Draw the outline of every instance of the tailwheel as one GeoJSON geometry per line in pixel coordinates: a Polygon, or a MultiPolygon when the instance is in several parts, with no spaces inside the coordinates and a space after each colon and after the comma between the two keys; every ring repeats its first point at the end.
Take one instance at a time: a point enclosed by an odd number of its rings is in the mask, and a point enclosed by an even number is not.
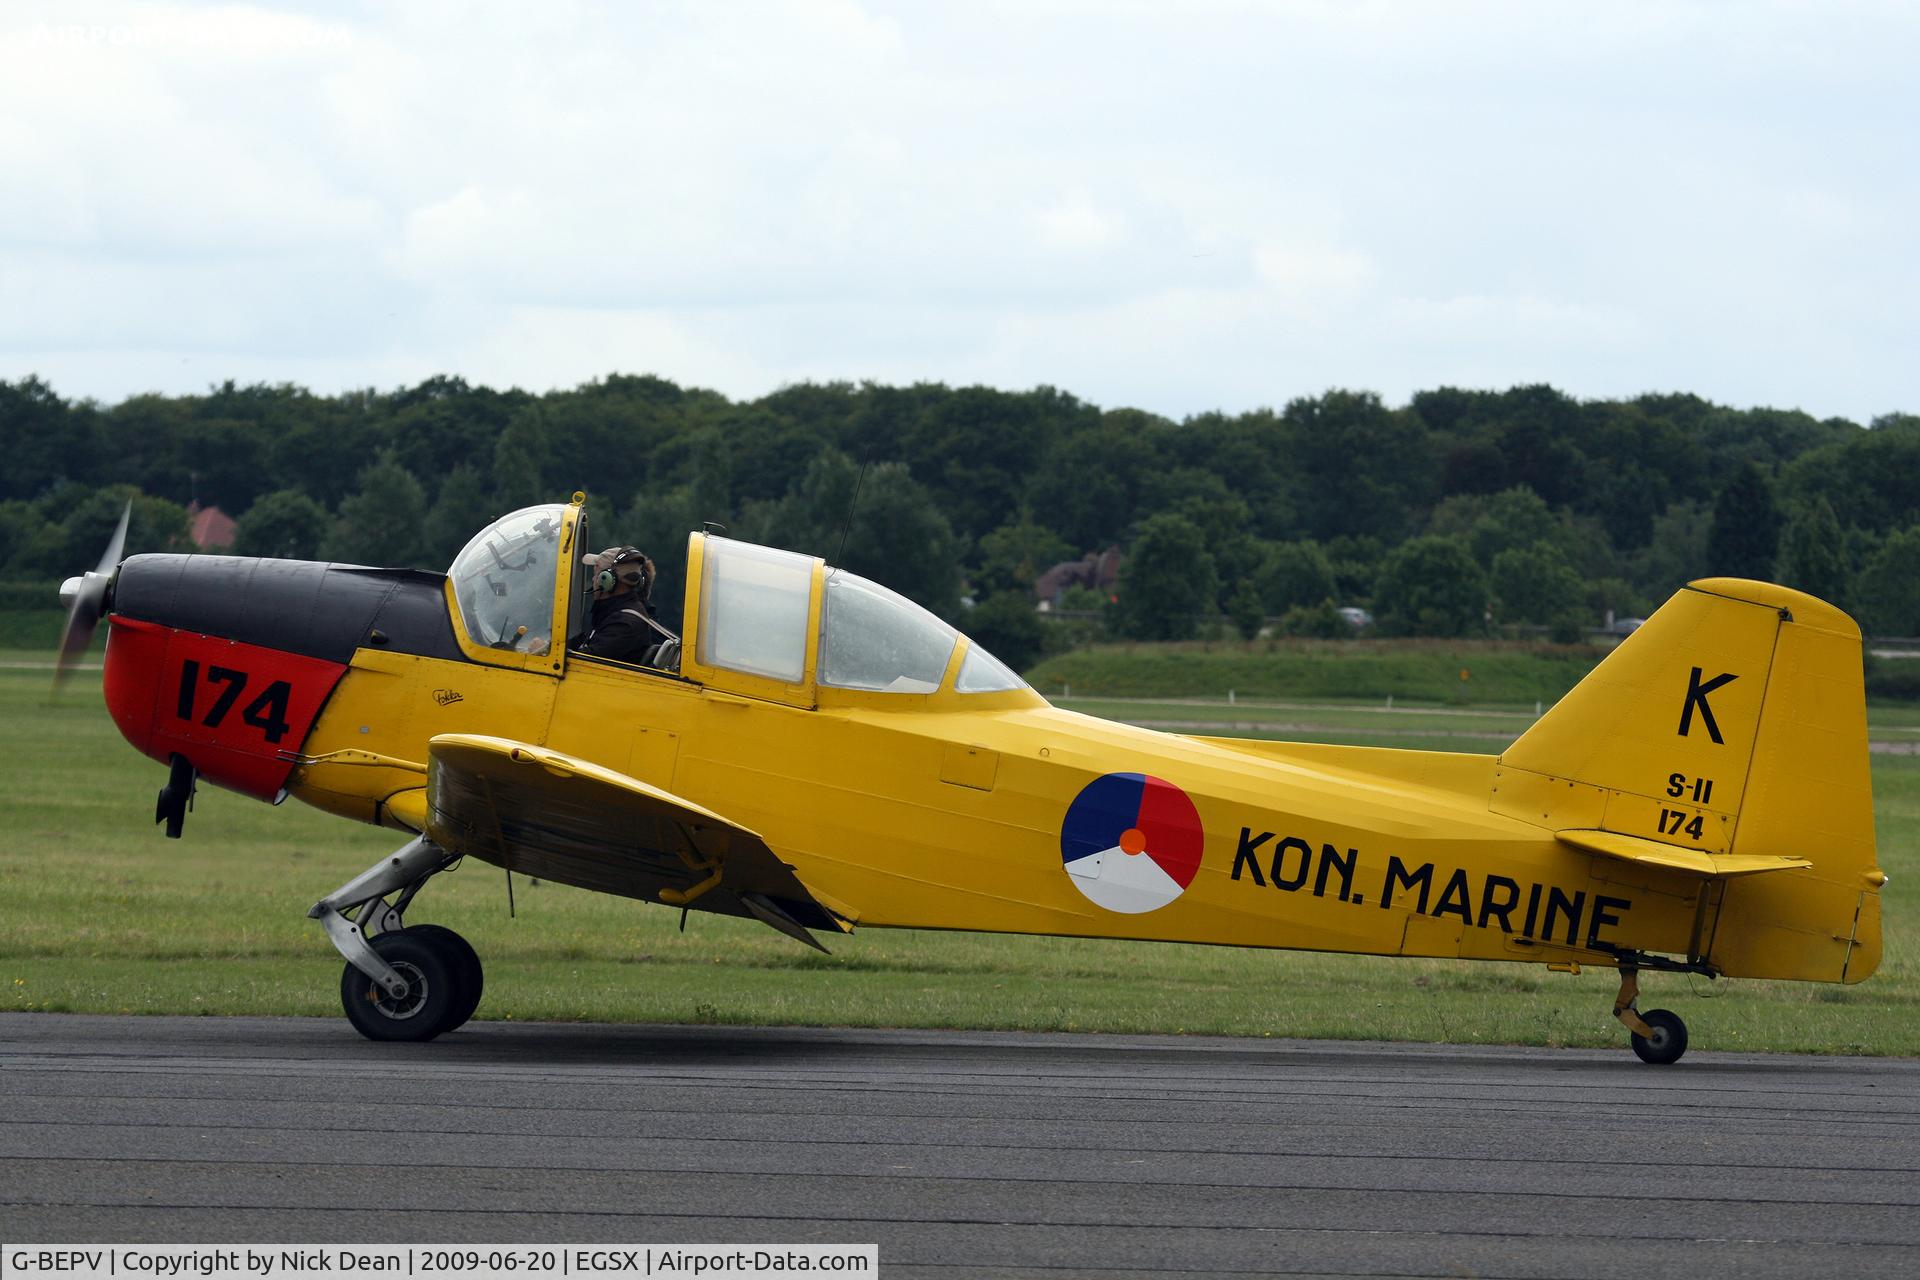
{"type": "Polygon", "coordinates": [[[1655,1009],[1640,1015],[1651,1033],[1644,1036],[1636,1032],[1630,1036],[1633,1052],[1644,1062],[1657,1065],[1671,1064],[1683,1056],[1688,1044],[1688,1033],[1685,1023],[1678,1015],[1663,1009],[1655,1009]]]}
{"type": "Polygon", "coordinates": [[[481,961],[476,951],[464,937],[448,927],[431,924],[407,926],[406,932],[428,940],[443,948],[455,971],[456,997],[452,1004],[443,1033],[458,1029],[470,1019],[477,1008],[484,990],[484,975],[481,961]]]}
{"type": "Polygon", "coordinates": [[[1614,1004],[1614,1015],[1630,1032],[1631,1045],[1635,1054],[1644,1062],[1657,1065],[1671,1064],[1679,1059],[1687,1049],[1688,1037],[1685,1025],[1678,1015],[1663,1009],[1641,1013],[1637,1007],[1638,987],[1636,963],[1624,962],[1619,966],[1620,985],[1614,1004]]]}
{"type": "Polygon", "coordinates": [[[425,1041],[445,1031],[462,1000],[459,960],[443,939],[408,929],[379,934],[368,941],[373,951],[405,984],[405,991],[397,995],[350,963],[345,968],[341,982],[342,1005],[349,1021],[363,1035],[376,1041],[425,1041]]]}

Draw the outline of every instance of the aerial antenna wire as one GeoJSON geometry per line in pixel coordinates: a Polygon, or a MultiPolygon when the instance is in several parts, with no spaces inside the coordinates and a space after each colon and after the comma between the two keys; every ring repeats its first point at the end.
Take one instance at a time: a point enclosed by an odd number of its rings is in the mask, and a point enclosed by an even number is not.
{"type": "Polygon", "coordinates": [[[849,503],[839,547],[836,553],[835,560],[836,569],[842,560],[846,543],[850,533],[851,525],[865,473],[870,463],[863,463],[859,474],[856,479],[856,485],[849,503]]]}

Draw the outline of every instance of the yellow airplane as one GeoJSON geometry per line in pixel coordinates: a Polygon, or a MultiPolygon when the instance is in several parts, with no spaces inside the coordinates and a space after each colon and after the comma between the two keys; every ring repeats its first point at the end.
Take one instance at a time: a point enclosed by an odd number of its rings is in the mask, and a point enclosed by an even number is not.
{"type": "Polygon", "coordinates": [[[67,586],[71,654],[103,614],[112,621],[103,682],[109,710],[128,741],[172,769],[156,813],[177,837],[197,779],[277,803],[286,796],[411,838],[311,909],[344,957],[342,1004],[352,1025],[373,1039],[426,1040],[465,1023],[482,993],[481,961],[456,933],[403,919],[429,878],[466,856],[547,880],[681,908],[755,918],[801,941],[862,926],[1045,934],[1618,968],[1617,1016],[1646,1062],[1676,1061],[1688,1032],[1671,1012],[1636,1008],[1639,970],[1851,983],[1873,974],[1882,951],[1859,630],[1839,609],[1780,586],[1725,578],[1683,589],[1507,750],[1492,756],[1169,735],[1058,710],[954,628],[884,587],[809,557],[703,533],[689,535],[685,630],[630,665],[576,653],[591,607],[584,500],[514,511],[475,536],[446,574],[276,560],[118,553],[67,586]]]}

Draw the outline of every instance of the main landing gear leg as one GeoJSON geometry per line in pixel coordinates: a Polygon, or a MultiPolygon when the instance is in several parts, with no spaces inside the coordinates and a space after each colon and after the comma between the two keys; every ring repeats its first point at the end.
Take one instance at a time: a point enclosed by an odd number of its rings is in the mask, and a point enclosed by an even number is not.
{"type": "Polygon", "coordinates": [[[1687,1031],[1683,1020],[1668,1010],[1651,1010],[1643,1015],[1637,1009],[1638,986],[1636,966],[1623,963],[1620,967],[1621,982],[1614,1004],[1614,1016],[1630,1030],[1632,1050],[1641,1060],[1650,1064],[1663,1065],[1677,1061],[1685,1051],[1688,1041],[1687,1031]]]}
{"type": "Polygon", "coordinates": [[[426,1040],[463,1025],[477,1008],[484,982],[481,964],[472,947],[454,931],[435,925],[404,926],[403,913],[426,880],[457,860],[420,836],[317,903],[308,914],[320,922],[347,963],[341,979],[341,1001],[349,1021],[365,1036],[378,1040],[426,1040]],[[387,894],[400,894],[394,906],[386,901],[387,894]]]}

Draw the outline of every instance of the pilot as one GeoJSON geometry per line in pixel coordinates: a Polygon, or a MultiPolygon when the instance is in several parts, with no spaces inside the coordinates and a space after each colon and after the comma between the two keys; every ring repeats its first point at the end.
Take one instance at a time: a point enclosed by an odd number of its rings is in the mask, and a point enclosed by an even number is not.
{"type": "Polygon", "coordinates": [[[595,569],[594,590],[590,632],[579,648],[584,653],[625,662],[641,663],[655,646],[677,638],[656,620],[649,600],[656,571],[652,561],[635,547],[621,546],[583,557],[583,562],[595,569]]]}

